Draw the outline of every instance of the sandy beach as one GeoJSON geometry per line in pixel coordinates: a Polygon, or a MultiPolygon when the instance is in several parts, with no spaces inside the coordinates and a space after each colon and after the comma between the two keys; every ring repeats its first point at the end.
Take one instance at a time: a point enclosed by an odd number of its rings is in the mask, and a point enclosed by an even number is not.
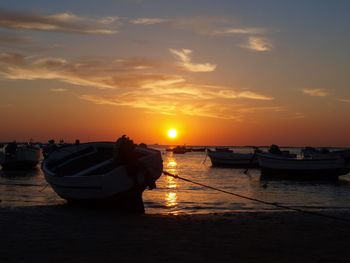
{"type": "MultiPolygon", "coordinates": [[[[178,262],[350,262],[350,251],[348,247],[350,240],[350,223],[293,212],[216,214],[206,215],[131,215],[117,213],[110,210],[99,210],[59,205],[57,206],[43,206],[8,208],[0,208],[0,231],[1,235],[0,254],[0,262],[66,262],[178,262]]],[[[350,212],[339,212],[331,214],[350,220],[350,212]]]]}

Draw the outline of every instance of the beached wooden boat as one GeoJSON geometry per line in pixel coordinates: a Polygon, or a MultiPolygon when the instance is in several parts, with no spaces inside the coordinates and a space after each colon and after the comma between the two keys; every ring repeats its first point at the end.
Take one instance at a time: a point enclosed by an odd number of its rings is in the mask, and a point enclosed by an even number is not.
{"type": "Polygon", "coordinates": [[[0,163],[3,169],[12,169],[10,170],[17,169],[21,170],[24,169],[32,169],[36,167],[40,160],[41,155],[39,148],[31,145],[18,145],[13,142],[8,144],[5,148],[5,152],[2,152],[0,158],[0,163]]]}
{"type": "Polygon", "coordinates": [[[246,168],[259,166],[258,165],[257,158],[256,159],[256,154],[252,153],[242,154],[244,153],[236,153],[232,151],[212,151],[209,149],[207,149],[208,156],[209,156],[212,163],[212,166],[218,166],[239,167],[246,167],[246,168]]]}
{"type": "Polygon", "coordinates": [[[317,157],[302,158],[288,157],[282,155],[267,153],[258,153],[258,160],[261,171],[263,176],[271,176],[284,178],[307,179],[333,179],[338,178],[338,176],[347,174],[349,171],[343,158],[337,156],[325,155],[317,155],[317,157]]]}
{"type": "Polygon", "coordinates": [[[125,210],[144,212],[142,197],[142,193],[147,188],[154,189],[156,180],[162,175],[163,167],[161,153],[156,150],[131,144],[126,145],[122,143],[118,143],[120,139],[116,143],[112,142],[101,142],[87,143],[65,147],[53,152],[43,161],[42,168],[47,181],[59,196],[73,203],[104,204],[112,204],[116,207],[125,210]]]}

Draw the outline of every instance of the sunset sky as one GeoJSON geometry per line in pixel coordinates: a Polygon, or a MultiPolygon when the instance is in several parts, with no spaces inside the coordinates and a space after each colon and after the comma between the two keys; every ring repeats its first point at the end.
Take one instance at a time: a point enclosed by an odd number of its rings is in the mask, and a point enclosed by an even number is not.
{"type": "Polygon", "coordinates": [[[1,0],[0,8],[0,141],[33,139],[43,141],[62,138],[69,142],[78,138],[82,141],[113,140],[125,133],[137,142],[167,144],[210,145],[268,145],[273,144],[299,146],[350,146],[350,1],[304,0],[279,1],[187,0],[168,1],[163,0],[31,1],[1,0]],[[170,128],[177,130],[178,136],[174,139],[168,138],[167,133],[170,128]]]}

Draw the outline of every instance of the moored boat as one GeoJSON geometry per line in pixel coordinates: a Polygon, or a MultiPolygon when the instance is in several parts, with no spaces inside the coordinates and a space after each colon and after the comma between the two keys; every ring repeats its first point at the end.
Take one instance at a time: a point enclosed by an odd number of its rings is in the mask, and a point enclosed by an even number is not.
{"type": "Polygon", "coordinates": [[[337,150],[330,152],[330,155],[337,156],[338,156],[344,159],[347,165],[350,167],[350,149],[345,149],[341,150],[337,150]]]}
{"type": "Polygon", "coordinates": [[[154,189],[156,180],[161,176],[163,169],[161,154],[158,150],[151,149],[141,145],[137,146],[130,140],[123,135],[116,143],[112,142],[102,142],[84,143],[67,147],[54,151],[43,161],[42,168],[47,181],[59,196],[73,203],[98,204],[100,205],[111,204],[118,208],[131,211],[144,212],[142,197],[142,193],[147,188],[154,189]]]}
{"type": "Polygon", "coordinates": [[[240,153],[236,153],[232,151],[212,151],[209,149],[207,149],[207,152],[210,159],[212,163],[212,166],[219,166],[240,167],[246,167],[244,168],[254,167],[258,166],[257,157],[255,153],[246,153],[248,154],[240,153]]]}
{"type": "Polygon", "coordinates": [[[173,149],[173,153],[176,154],[183,154],[187,152],[188,152],[188,151],[185,146],[177,146],[173,149]]]}
{"type": "Polygon", "coordinates": [[[337,179],[338,176],[347,174],[350,170],[346,165],[344,159],[337,156],[324,155],[315,157],[303,158],[289,157],[281,155],[268,153],[258,153],[258,160],[262,175],[265,176],[270,176],[283,178],[298,179],[337,179]]]}
{"type": "Polygon", "coordinates": [[[206,147],[193,147],[192,150],[192,152],[205,152],[206,151],[206,147]]]}
{"type": "Polygon", "coordinates": [[[11,142],[5,147],[5,151],[0,158],[0,162],[2,169],[13,170],[32,169],[36,167],[40,160],[40,150],[38,147],[28,144],[23,145],[19,145],[15,142],[11,142]]]}

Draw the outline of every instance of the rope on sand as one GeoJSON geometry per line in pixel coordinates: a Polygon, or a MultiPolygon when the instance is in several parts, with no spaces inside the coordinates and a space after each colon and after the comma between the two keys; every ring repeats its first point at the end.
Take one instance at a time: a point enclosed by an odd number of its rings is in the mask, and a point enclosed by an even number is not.
{"type": "Polygon", "coordinates": [[[163,171],[163,174],[178,179],[197,185],[213,190],[221,192],[227,194],[235,196],[241,198],[253,201],[267,205],[274,206],[278,208],[290,210],[303,213],[305,214],[323,217],[344,222],[350,224],[350,220],[348,219],[320,213],[312,211],[309,211],[284,205],[281,205],[275,202],[269,202],[254,198],[253,198],[232,192],[231,192],[214,187],[197,182],[194,181],[180,176],[175,174],[170,173],[166,171],[163,171]]]}

